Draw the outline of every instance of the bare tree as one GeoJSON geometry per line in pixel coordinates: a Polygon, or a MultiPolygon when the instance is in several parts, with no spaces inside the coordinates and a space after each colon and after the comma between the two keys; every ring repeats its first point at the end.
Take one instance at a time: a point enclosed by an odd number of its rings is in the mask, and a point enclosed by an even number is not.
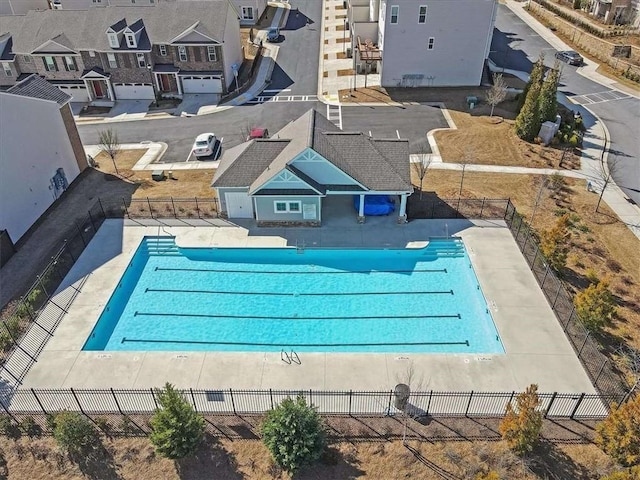
{"type": "Polygon", "coordinates": [[[409,420],[414,420],[420,417],[424,417],[427,413],[419,407],[410,402],[411,392],[423,392],[428,387],[429,381],[425,382],[422,376],[417,376],[413,362],[409,361],[405,371],[395,377],[398,384],[396,387],[396,402],[395,406],[401,411],[401,416],[403,424],[403,445],[406,445],[406,439],[409,420]],[[403,392],[402,388],[398,389],[402,385],[409,388],[403,392]]]}
{"type": "Polygon", "coordinates": [[[495,106],[502,102],[506,99],[507,93],[507,85],[501,73],[496,73],[493,77],[493,86],[489,90],[487,94],[487,103],[491,106],[491,110],[490,117],[494,116],[493,115],[495,106]]]}
{"type": "Polygon", "coordinates": [[[533,227],[534,219],[537,211],[540,205],[543,204],[546,197],[547,189],[549,187],[550,181],[545,175],[541,179],[537,195],[535,199],[534,198],[533,208],[530,220],[530,226],[533,227]]]}
{"type": "Polygon", "coordinates": [[[630,381],[631,387],[624,400],[623,403],[632,396],[634,392],[640,384],[640,350],[637,350],[630,346],[623,344],[616,350],[616,356],[627,376],[630,381]]]}
{"type": "Polygon", "coordinates": [[[424,178],[426,177],[429,168],[432,161],[432,157],[431,154],[426,152],[426,147],[422,146],[420,149],[419,157],[412,162],[412,166],[415,172],[419,179],[420,183],[420,193],[419,198],[422,200],[424,178]]]}
{"type": "Polygon", "coordinates": [[[472,163],[473,157],[472,152],[467,148],[464,153],[463,158],[459,162],[462,168],[461,173],[461,178],[458,197],[461,198],[462,193],[465,174],[466,168],[468,165],[472,163]]]}
{"type": "Polygon", "coordinates": [[[99,145],[102,151],[104,151],[112,160],[115,172],[118,175],[120,175],[117,166],[116,161],[116,157],[121,150],[121,146],[119,142],[117,133],[111,128],[105,130],[99,131],[99,145]]]}
{"type": "MultiPolygon", "coordinates": [[[[606,189],[613,178],[620,171],[621,165],[618,158],[614,156],[605,161],[604,158],[604,150],[596,173],[598,182],[602,185],[595,211],[597,213],[606,189]]],[[[588,184],[588,190],[594,188],[588,184]]]]}

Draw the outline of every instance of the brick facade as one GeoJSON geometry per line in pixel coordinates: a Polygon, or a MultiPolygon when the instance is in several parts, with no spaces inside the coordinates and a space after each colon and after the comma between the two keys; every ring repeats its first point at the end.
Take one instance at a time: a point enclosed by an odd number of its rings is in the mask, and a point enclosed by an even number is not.
{"type": "MultiPolygon", "coordinates": [[[[99,52],[95,52],[95,57],[90,57],[88,52],[82,52],[82,57],[86,68],[89,69],[96,67],[100,68],[106,73],[111,73],[110,79],[112,83],[151,83],[152,77],[148,68],[144,68],[138,67],[137,57],[137,53],[126,53],[114,52],[118,68],[112,69],[109,65],[107,53],[99,52]]],[[[148,64],[149,58],[149,53],[144,53],[145,57],[145,63],[148,64]]]]}
{"type": "Polygon", "coordinates": [[[186,46],[187,54],[187,62],[180,61],[178,51],[178,47],[166,45],[166,56],[160,55],[159,48],[156,44],[152,50],[152,59],[155,64],[170,64],[174,65],[182,70],[191,71],[223,71],[222,50],[219,46],[216,46],[216,61],[211,63],[208,59],[207,46],[186,46]]]}
{"type": "Polygon", "coordinates": [[[75,60],[76,70],[67,71],[65,68],[65,60],[63,55],[51,55],[54,59],[57,67],[57,71],[46,71],[44,63],[44,56],[32,56],[32,67],[33,73],[36,73],[48,80],[76,80],[81,76],[84,66],[81,56],[70,56],[75,60]]]}

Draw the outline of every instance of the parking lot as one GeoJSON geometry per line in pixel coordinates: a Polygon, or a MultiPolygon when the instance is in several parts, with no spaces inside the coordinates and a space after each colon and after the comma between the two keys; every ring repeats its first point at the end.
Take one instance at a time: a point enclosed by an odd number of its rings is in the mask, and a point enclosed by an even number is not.
{"type": "Polygon", "coordinates": [[[427,132],[436,128],[446,128],[448,125],[439,107],[421,104],[420,105],[382,106],[371,107],[367,106],[342,106],[342,126],[344,131],[360,131],[377,138],[397,138],[410,139],[410,153],[427,153],[431,152],[426,136],[427,132]]]}

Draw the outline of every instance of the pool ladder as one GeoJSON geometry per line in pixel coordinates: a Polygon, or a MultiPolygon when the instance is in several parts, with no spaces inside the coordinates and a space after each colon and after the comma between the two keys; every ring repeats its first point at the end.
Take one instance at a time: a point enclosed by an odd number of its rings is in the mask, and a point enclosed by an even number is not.
{"type": "Polygon", "coordinates": [[[299,242],[297,239],[296,241],[296,250],[297,254],[303,254],[306,246],[305,241],[299,242]]]}
{"type": "Polygon", "coordinates": [[[290,353],[282,349],[281,352],[281,361],[286,362],[284,363],[290,364],[294,363],[300,366],[301,362],[301,361],[297,353],[293,350],[290,351],[290,353]]]}

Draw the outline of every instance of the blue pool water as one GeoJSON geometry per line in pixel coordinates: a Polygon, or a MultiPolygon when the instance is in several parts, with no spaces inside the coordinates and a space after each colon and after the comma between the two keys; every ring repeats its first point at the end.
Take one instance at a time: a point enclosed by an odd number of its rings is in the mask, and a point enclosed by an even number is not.
{"type": "Polygon", "coordinates": [[[464,246],[460,240],[434,239],[424,249],[388,250],[360,249],[230,249],[178,248],[171,237],[146,237],[141,243],[84,346],[83,350],[136,351],[267,351],[356,352],[505,353],[464,246]]]}

